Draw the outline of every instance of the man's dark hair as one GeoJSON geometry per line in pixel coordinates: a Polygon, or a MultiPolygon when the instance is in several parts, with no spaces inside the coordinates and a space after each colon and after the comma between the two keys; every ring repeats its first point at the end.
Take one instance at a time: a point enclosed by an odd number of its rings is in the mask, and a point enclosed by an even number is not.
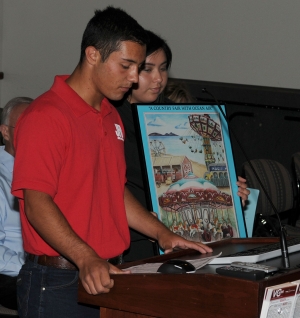
{"type": "Polygon", "coordinates": [[[146,45],[148,41],[148,37],[146,31],[139,25],[137,21],[127,14],[124,10],[110,6],[103,10],[96,10],[93,18],[88,23],[83,35],[81,46],[80,64],[82,63],[85,57],[85,49],[89,46],[93,46],[100,52],[103,63],[107,59],[112,52],[119,50],[122,41],[130,41],[138,43],[142,45],[146,45]]]}
{"type": "Polygon", "coordinates": [[[163,50],[164,54],[165,53],[167,61],[167,69],[171,66],[172,58],[172,52],[166,41],[154,33],[148,30],[147,32],[146,30],[148,37],[148,42],[146,52],[146,57],[159,50],[163,50]]]}

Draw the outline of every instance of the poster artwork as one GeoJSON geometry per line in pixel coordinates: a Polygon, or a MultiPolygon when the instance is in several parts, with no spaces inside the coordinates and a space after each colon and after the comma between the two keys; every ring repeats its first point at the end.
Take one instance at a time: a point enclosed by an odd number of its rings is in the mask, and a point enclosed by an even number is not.
{"type": "Polygon", "coordinates": [[[189,240],[204,242],[211,242],[234,237],[245,237],[245,231],[240,201],[237,195],[236,177],[234,167],[230,142],[226,122],[215,105],[168,105],[146,106],[137,106],[148,177],[153,209],[158,215],[159,219],[172,231],[189,240]]]}

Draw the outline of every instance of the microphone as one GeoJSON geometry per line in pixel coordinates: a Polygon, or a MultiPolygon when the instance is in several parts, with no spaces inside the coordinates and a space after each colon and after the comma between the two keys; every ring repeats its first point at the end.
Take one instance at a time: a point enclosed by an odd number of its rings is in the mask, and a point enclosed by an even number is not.
{"type": "Polygon", "coordinates": [[[280,227],[280,242],[283,264],[284,268],[288,269],[290,266],[289,256],[287,244],[286,237],[285,229],[281,221],[278,210],[277,209],[273,203],[266,189],[257,173],[245,151],[242,145],[237,137],[235,133],[231,128],[228,120],[226,115],[221,107],[219,102],[212,93],[210,93],[206,88],[202,88],[202,92],[207,94],[212,97],[225,120],[227,122],[228,128],[235,139],[242,152],[246,159],[246,160],[254,174],[270,204],[274,212],[278,219],[280,227]]]}

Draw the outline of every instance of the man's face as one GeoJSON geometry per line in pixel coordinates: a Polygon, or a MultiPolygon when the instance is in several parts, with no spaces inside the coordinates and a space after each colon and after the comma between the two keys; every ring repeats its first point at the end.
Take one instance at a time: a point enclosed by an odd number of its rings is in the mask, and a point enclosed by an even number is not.
{"type": "Polygon", "coordinates": [[[145,59],[145,55],[146,47],[134,42],[128,41],[121,42],[120,50],[114,52],[113,51],[104,63],[101,59],[100,53],[98,51],[99,56],[92,73],[92,82],[96,92],[101,98],[106,97],[112,100],[118,100],[122,99],[125,93],[131,88],[132,84],[138,82],[139,69],[145,59]]]}

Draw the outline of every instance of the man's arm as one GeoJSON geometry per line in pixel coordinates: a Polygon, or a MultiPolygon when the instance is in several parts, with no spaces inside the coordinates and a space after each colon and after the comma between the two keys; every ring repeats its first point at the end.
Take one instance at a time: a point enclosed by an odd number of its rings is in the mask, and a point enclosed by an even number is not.
{"type": "Polygon", "coordinates": [[[106,260],[100,258],[93,249],[82,240],[72,229],[65,217],[49,195],[42,192],[24,189],[25,210],[27,218],[33,227],[46,242],[59,253],[74,263],[79,268],[79,276],[82,281],[84,287],[88,293],[92,294],[107,293],[113,287],[114,283],[109,274],[125,273],[108,263],[106,260]]]}
{"type": "Polygon", "coordinates": [[[189,241],[185,239],[180,236],[175,234],[169,230],[166,226],[150,213],[140,204],[126,187],[125,188],[124,201],[125,203],[127,218],[130,227],[158,241],[160,247],[164,249],[165,253],[171,252],[175,248],[187,249],[188,248],[194,249],[202,253],[207,253],[212,252],[212,249],[208,246],[199,242],[195,242],[189,241]]]}

